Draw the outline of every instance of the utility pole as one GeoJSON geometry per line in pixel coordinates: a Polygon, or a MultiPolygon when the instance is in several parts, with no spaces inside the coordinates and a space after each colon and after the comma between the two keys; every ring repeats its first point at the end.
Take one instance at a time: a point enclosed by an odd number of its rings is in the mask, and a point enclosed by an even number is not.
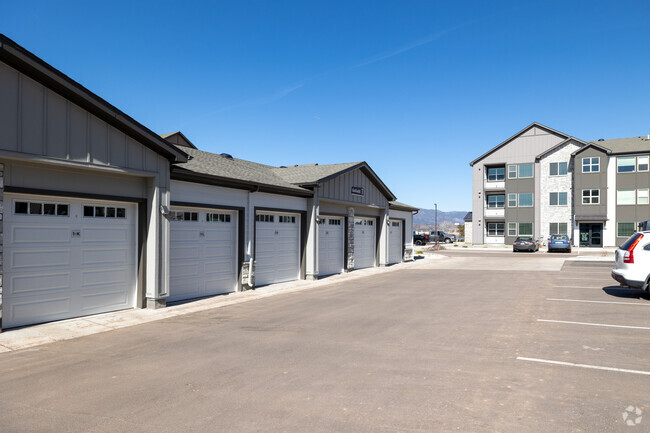
{"type": "Polygon", "coordinates": [[[437,203],[434,203],[435,213],[435,244],[437,250],[439,243],[438,223],[438,214],[437,203]]]}

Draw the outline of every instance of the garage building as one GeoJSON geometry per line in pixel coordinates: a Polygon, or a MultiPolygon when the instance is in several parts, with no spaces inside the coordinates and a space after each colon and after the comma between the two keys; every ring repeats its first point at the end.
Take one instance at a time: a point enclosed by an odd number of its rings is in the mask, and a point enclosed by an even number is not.
{"type": "Polygon", "coordinates": [[[3,265],[0,295],[2,329],[134,307],[155,306],[167,296],[168,224],[157,209],[169,204],[169,163],[186,161],[184,153],[114,107],[0,34],[0,192],[3,265]]]}

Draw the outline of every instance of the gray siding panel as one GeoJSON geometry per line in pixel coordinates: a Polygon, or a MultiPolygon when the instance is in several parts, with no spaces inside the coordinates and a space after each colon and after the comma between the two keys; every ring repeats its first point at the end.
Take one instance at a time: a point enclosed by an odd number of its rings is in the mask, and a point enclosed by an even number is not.
{"type": "Polygon", "coordinates": [[[69,125],[69,158],[74,161],[78,161],[87,162],[87,143],[88,129],[87,125],[88,119],[88,114],[84,111],[76,106],[70,104],[69,114],[70,118],[68,123],[69,125]]]}
{"type": "Polygon", "coordinates": [[[107,165],[108,163],[108,125],[97,118],[93,116],[90,116],[90,153],[93,163],[107,165]]]}
{"type": "Polygon", "coordinates": [[[65,99],[52,92],[48,92],[47,97],[46,144],[47,154],[53,157],[63,159],[67,158],[67,109],[65,99]]]}
{"type": "Polygon", "coordinates": [[[19,76],[18,72],[0,63],[0,147],[12,151],[17,151],[18,143],[18,108],[19,104],[18,97],[18,86],[19,76]]]}
{"type": "Polygon", "coordinates": [[[576,154],[575,159],[574,184],[574,207],[575,215],[582,216],[595,216],[607,214],[607,176],[608,158],[607,154],[594,148],[589,148],[576,154]],[[582,158],[586,157],[600,157],[600,173],[582,173],[582,158]],[[596,205],[582,205],[582,189],[600,189],[600,204],[596,205]]]}
{"type": "Polygon", "coordinates": [[[388,206],[388,201],[381,192],[365,175],[361,170],[358,169],[351,172],[345,173],[322,184],[318,190],[318,194],[321,199],[325,199],[348,202],[357,204],[384,207],[388,206]],[[363,197],[351,194],[351,190],[353,186],[363,188],[365,193],[363,197]]]}
{"type": "Polygon", "coordinates": [[[20,118],[21,130],[20,151],[25,153],[34,154],[40,154],[43,152],[45,115],[44,112],[44,88],[40,85],[29,78],[23,77],[21,80],[21,87],[20,118]]]}
{"type": "Polygon", "coordinates": [[[109,131],[110,151],[109,160],[111,165],[119,166],[124,167],[128,166],[126,156],[126,139],[125,135],[113,128],[110,128],[109,131]]]}

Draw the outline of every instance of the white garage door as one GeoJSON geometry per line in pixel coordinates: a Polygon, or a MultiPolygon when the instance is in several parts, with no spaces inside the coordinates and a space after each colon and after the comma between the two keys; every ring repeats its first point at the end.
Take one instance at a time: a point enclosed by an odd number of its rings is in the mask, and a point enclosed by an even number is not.
{"type": "Polygon", "coordinates": [[[376,248],[376,233],[375,218],[355,218],[354,247],[354,264],[355,269],[367,268],[375,266],[376,248]]]}
{"type": "Polygon", "coordinates": [[[173,208],[170,214],[170,265],[169,302],[231,292],[236,291],[237,279],[237,223],[236,212],[226,211],[173,208]]]}
{"type": "Polygon", "coordinates": [[[389,227],[389,264],[398,263],[402,262],[402,248],[403,244],[402,233],[402,221],[398,221],[392,220],[389,227]]]}
{"type": "Polygon", "coordinates": [[[324,276],[343,272],[344,264],[344,217],[321,217],[321,222],[318,227],[319,233],[318,259],[319,271],[319,275],[324,276]]]}
{"type": "Polygon", "coordinates": [[[295,280],[299,278],[300,266],[300,216],[295,214],[273,213],[257,213],[256,218],[255,251],[255,284],[259,286],[279,282],[295,280]]]}
{"type": "Polygon", "coordinates": [[[7,194],[5,218],[4,243],[5,265],[3,303],[3,327],[13,327],[135,307],[137,246],[136,239],[137,210],[135,204],[94,201],[56,197],[19,196],[7,194]]]}

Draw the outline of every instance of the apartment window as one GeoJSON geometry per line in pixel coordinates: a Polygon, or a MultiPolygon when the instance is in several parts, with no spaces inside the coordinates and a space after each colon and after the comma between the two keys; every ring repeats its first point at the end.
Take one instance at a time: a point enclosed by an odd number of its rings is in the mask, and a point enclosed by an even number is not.
{"type": "Polygon", "coordinates": [[[637,192],[637,204],[640,205],[645,205],[649,204],[649,189],[645,188],[647,189],[638,189],[637,192]]]}
{"type": "Polygon", "coordinates": [[[599,172],[600,161],[600,157],[588,157],[582,159],[582,172],[585,173],[592,173],[599,172]]]}
{"type": "Polygon", "coordinates": [[[508,179],[516,179],[517,177],[517,166],[515,165],[509,165],[508,168],[508,179]]]}
{"type": "Polygon", "coordinates": [[[617,157],[617,172],[620,173],[635,172],[636,157],[617,157]]]}
{"type": "Polygon", "coordinates": [[[515,193],[509,193],[508,196],[508,207],[517,207],[517,194],[515,193]]]}
{"type": "Polygon", "coordinates": [[[551,192],[550,195],[549,200],[549,204],[552,206],[567,206],[567,199],[568,193],[566,192],[551,192]]]}
{"type": "Polygon", "coordinates": [[[532,207],[533,205],[533,193],[519,193],[518,196],[518,206],[521,207],[532,207]]]}
{"type": "Polygon", "coordinates": [[[564,235],[568,235],[568,223],[550,223],[549,230],[549,234],[552,235],[557,234],[564,235]]]}
{"type": "Polygon", "coordinates": [[[488,168],[488,174],[487,172],[488,180],[489,181],[501,181],[505,180],[505,170],[502,166],[498,168],[488,168]]]}
{"type": "Polygon", "coordinates": [[[551,162],[550,165],[550,175],[553,176],[560,176],[567,175],[568,169],[568,163],[566,162],[551,162]]]}
{"type": "Polygon", "coordinates": [[[618,190],[617,193],[617,205],[634,205],[636,204],[635,197],[635,190],[633,189],[631,190],[618,190]]]}
{"type": "Polygon", "coordinates": [[[638,157],[637,158],[637,171],[640,172],[645,172],[649,170],[649,161],[650,157],[648,156],[640,156],[638,157]]]}
{"type": "Polygon", "coordinates": [[[582,204],[588,205],[589,204],[599,204],[599,190],[597,189],[589,189],[585,190],[582,190],[582,204]]]}
{"type": "Polygon", "coordinates": [[[504,236],[505,223],[487,223],[488,234],[486,235],[491,236],[504,236]]]}
{"type": "Polygon", "coordinates": [[[532,178],[533,176],[533,164],[520,164],[518,167],[518,177],[521,178],[532,178]]]}
{"type": "Polygon", "coordinates": [[[518,235],[521,236],[532,236],[533,234],[533,224],[531,223],[519,223],[518,226],[518,235]]]}
{"type": "Polygon", "coordinates": [[[617,237],[628,237],[635,233],[635,223],[633,222],[620,222],[618,223],[617,224],[617,237]]]}
{"type": "Polygon", "coordinates": [[[508,236],[516,237],[517,235],[517,223],[511,222],[509,222],[508,225],[508,236]]]}
{"type": "Polygon", "coordinates": [[[487,195],[488,201],[488,208],[504,208],[504,204],[505,196],[503,195],[489,195],[488,197],[487,195]]]}

